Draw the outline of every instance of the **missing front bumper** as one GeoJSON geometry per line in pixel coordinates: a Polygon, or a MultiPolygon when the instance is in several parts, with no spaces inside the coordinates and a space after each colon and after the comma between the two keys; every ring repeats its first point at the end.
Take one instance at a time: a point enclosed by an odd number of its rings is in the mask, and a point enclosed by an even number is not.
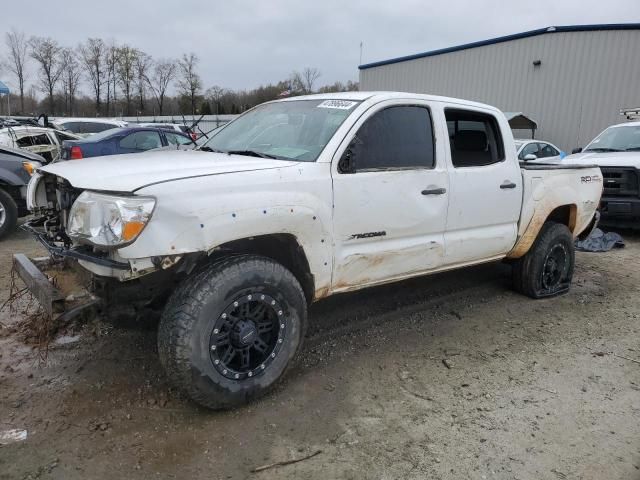
{"type": "Polygon", "coordinates": [[[101,301],[88,293],[79,299],[72,295],[65,297],[65,292],[58,288],[43,271],[64,262],[57,262],[49,257],[30,259],[25,254],[13,254],[13,268],[33,296],[38,302],[46,314],[51,317],[56,316],[58,320],[69,320],[81,315],[95,314],[101,305],[101,301]]]}

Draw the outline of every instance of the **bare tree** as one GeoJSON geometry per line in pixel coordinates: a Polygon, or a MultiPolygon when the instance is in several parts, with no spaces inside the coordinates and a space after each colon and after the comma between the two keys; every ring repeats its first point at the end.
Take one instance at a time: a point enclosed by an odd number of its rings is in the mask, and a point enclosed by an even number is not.
{"type": "Polygon", "coordinates": [[[90,82],[94,93],[96,114],[100,114],[102,88],[105,83],[105,58],[106,46],[103,40],[99,38],[89,38],[86,43],[79,45],[80,57],[86,70],[87,78],[90,82]]]}
{"type": "Polygon", "coordinates": [[[209,99],[216,105],[214,109],[216,115],[220,113],[221,100],[228,92],[221,87],[217,86],[213,86],[207,90],[205,96],[209,99]]]}
{"type": "Polygon", "coordinates": [[[152,75],[147,77],[147,83],[153,93],[159,109],[159,115],[162,115],[167,88],[175,76],[176,70],[176,65],[175,61],[168,59],[161,59],[156,62],[154,66],[152,75]]]}
{"type": "Polygon", "coordinates": [[[55,87],[59,80],[62,73],[62,64],[60,54],[62,49],[56,41],[47,37],[32,37],[29,42],[31,49],[30,56],[38,63],[41,76],[40,80],[40,86],[42,91],[48,94],[49,100],[49,110],[52,115],[55,109],[54,96],[55,87]]]}
{"type": "Polygon", "coordinates": [[[114,113],[116,108],[117,96],[117,91],[116,87],[117,83],[116,67],[117,63],[118,47],[112,42],[106,49],[105,56],[106,78],[107,89],[106,96],[106,104],[107,116],[110,115],[111,108],[111,104],[113,104],[114,113]]]}
{"type": "Polygon", "coordinates": [[[148,72],[152,64],[152,60],[150,56],[142,51],[138,51],[136,56],[134,65],[135,81],[135,86],[137,90],[139,105],[139,113],[143,113],[145,110],[145,98],[146,88],[148,84],[147,78],[148,72]]]}
{"type": "Polygon", "coordinates": [[[316,81],[321,75],[320,70],[316,68],[307,67],[301,72],[293,72],[291,81],[293,90],[306,94],[309,94],[313,92],[313,88],[316,81]]]}
{"type": "Polygon", "coordinates": [[[14,30],[5,34],[5,42],[9,52],[6,64],[8,68],[14,75],[18,83],[20,98],[20,109],[23,114],[25,110],[24,105],[24,95],[26,74],[25,69],[28,51],[28,42],[24,33],[14,30]]]}
{"type": "Polygon", "coordinates": [[[75,99],[81,75],[79,62],[75,53],[71,48],[64,48],[61,52],[61,59],[63,72],[61,77],[62,81],[66,112],[67,114],[72,115],[75,110],[75,99]]]}
{"type": "Polygon", "coordinates": [[[116,63],[116,72],[119,84],[125,99],[126,111],[126,115],[131,115],[131,103],[136,75],[136,64],[138,53],[137,49],[126,45],[124,45],[118,48],[116,63]]]}
{"type": "Polygon", "coordinates": [[[196,69],[199,59],[195,53],[191,53],[188,55],[184,53],[182,58],[178,63],[180,77],[178,81],[178,85],[182,92],[182,94],[189,98],[190,102],[192,115],[196,113],[196,98],[202,87],[200,76],[197,74],[196,69]]]}

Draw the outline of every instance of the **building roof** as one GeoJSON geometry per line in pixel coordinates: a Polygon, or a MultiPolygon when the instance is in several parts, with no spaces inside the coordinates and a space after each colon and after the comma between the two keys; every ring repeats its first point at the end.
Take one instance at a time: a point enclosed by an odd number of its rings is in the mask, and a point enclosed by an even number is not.
{"type": "Polygon", "coordinates": [[[361,65],[357,68],[361,70],[427,57],[439,55],[469,49],[531,37],[549,33],[570,32],[604,31],[617,30],[640,30],[640,23],[628,23],[624,24],[605,24],[583,25],[557,26],[552,26],[524,32],[455,46],[421,53],[384,60],[361,65]]]}

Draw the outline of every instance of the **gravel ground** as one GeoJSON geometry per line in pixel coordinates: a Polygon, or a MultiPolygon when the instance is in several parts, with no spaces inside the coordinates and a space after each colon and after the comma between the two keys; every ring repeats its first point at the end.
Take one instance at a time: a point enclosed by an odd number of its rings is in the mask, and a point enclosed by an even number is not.
{"type": "MultiPolygon", "coordinates": [[[[157,359],[154,328],[133,325],[116,327],[97,320],[67,330],[51,343],[45,363],[39,361],[39,352],[21,340],[25,315],[0,311],[0,433],[13,429],[27,431],[27,439],[0,446],[0,479],[75,478],[344,479],[640,479],[640,236],[628,233],[626,248],[602,254],[579,253],[572,292],[559,298],[533,301],[509,290],[509,267],[492,264],[330,298],[313,306],[303,360],[271,395],[246,407],[226,412],[209,412],[194,405],[169,387],[157,359]],[[301,459],[315,453],[310,459],[253,473],[253,468],[283,461],[301,459]]],[[[11,253],[42,254],[40,247],[25,234],[18,232],[0,243],[0,299],[9,296],[11,253]]]]}

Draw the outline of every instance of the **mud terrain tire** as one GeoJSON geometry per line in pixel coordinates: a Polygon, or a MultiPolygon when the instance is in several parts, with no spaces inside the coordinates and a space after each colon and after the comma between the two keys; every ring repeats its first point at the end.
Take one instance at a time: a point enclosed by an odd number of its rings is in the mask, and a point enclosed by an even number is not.
{"type": "Polygon", "coordinates": [[[219,261],[187,279],[171,296],[162,315],[158,335],[158,347],[160,359],[171,382],[197,403],[210,409],[224,409],[240,405],[265,394],[282,378],[301,348],[306,327],[307,306],[303,290],[294,275],[280,264],[268,258],[252,255],[239,255],[219,261]]]}
{"type": "Polygon", "coordinates": [[[567,226],[559,223],[548,221],[543,226],[537,238],[528,253],[514,262],[512,274],[514,289],[523,294],[535,299],[548,297],[566,293],[569,289],[574,271],[575,259],[574,241],[571,233],[567,226]]]}

